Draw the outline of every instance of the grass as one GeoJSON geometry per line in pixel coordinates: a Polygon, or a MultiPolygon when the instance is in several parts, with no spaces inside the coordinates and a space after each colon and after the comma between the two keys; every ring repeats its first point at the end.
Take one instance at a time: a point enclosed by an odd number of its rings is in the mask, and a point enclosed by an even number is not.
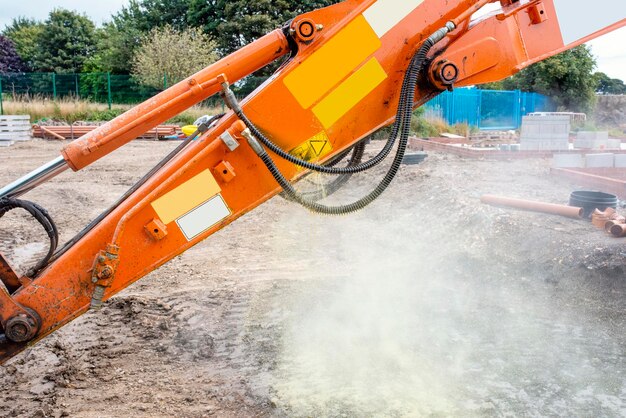
{"type": "MultiPolygon", "coordinates": [[[[4,115],[30,115],[32,124],[51,119],[71,124],[77,121],[88,121],[93,122],[108,121],[120,115],[130,109],[133,105],[126,105],[114,104],[110,110],[107,104],[94,103],[80,100],[61,100],[53,101],[45,99],[23,99],[18,101],[8,100],[3,101],[4,115]]],[[[206,114],[212,115],[223,112],[221,107],[213,107],[195,106],[167,121],[166,123],[184,125],[192,124],[198,118],[206,114]]]]}
{"type": "Polygon", "coordinates": [[[411,123],[411,133],[416,136],[425,138],[432,137],[438,137],[443,133],[450,133],[466,137],[469,137],[477,128],[468,126],[468,124],[462,123],[450,125],[442,119],[437,117],[425,117],[425,109],[422,107],[415,110],[411,123]]]}
{"type": "Polygon", "coordinates": [[[469,137],[473,130],[468,124],[459,124],[451,125],[439,118],[434,118],[414,117],[411,122],[411,133],[419,137],[429,138],[430,137],[439,137],[443,133],[450,133],[466,137],[469,137]]]}

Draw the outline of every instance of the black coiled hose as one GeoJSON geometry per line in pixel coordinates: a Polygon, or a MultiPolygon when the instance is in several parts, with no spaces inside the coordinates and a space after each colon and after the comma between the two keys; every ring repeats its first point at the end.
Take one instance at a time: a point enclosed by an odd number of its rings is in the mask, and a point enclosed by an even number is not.
{"type": "MultiPolygon", "coordinates": [[[[375,160],[385,152],[388,154],[400,130],[400,138],[397,151],[390,168],[382,180],[372,192],[357,201],[346,205],[334,206],[327,206],[305,198],[295,190],[289,181],[282,175],[269,155],[261,146],[255,148],[257,153],[272,175],[283,189],[288,198],[315,212],[332,215],[341,215],[357,211],[367,206],[382,194],[391,183],[399,170],[407,147],[415,93],[418,77],[429,50],[446,35],[454,26],[450,24],[438,30],[425,41],[413,57],[405,75],[400,96],[396,118],[390,139],[383,150],[373,159],[365,163],[343,169],[359,169],[375,160]]],[[[292,162],[307,168],[308,162],[306,165],[293,161],[298,159],[282,151],[267,139],[240,111],[238,115],[248,127],[252,133],[256,137],[271,150],[280,156],[292,162]]],[[[314,165],[318,168],[329,168],[322,166],[314,165]]]]}
{"type": "MultiPolygon", "coordinates": [[[[284,151],[264,135],[247,117],[241,108],[234,108],[233,110],[255,137],[264,145],[274,153],[280,157],[294,164],[309,170],[315,171],[327,174],[339,175],[344,174],[354,174],[369,170],[377,165],[384,160],[388,156],[392,149],[400,129],[401,109],[399,105],[394,124],[389,139],[381,151],[373,158],[365,162],[350,166],[338,168],[333,166],[332,164],[322,165],[308,162],[284,151]]],[[[406,77],[402,86],[399,103],[405,103],[407,94],[406,77]]]]}
{"type": "MultiPolygon", "coordinates": [[[[327,197],[335,193],[349,181],[353,175],[353,173],[337,175],[330,183],[320,184],[317,190],[298,192],[304,198],[311,201],[318,201],[327,197]]],[[[364,154],[367,139],[360,142],[353,147],[344,152],[329,162],[326,166],[334,166],[343,160],[348,154],[352,153],[350,158],[347,163],[347,168],[361,163],[362,158],[364,154]]],[[[290,199],[286,193],[281,193],[281,196],[287,199],[290,199]]]]}
{"type": "Polygon", "coordinates": [[[47,255],[35,266],[27,272],[27,276],[32,277],[47,265],[57,247],[59,239],[57,228],[52,218],[44,208],[32,202],[10,198],[2,198],[0,201],[0,219],[8,212],[14,209],[20,208],[25,210],[39,222],[46,232],[50,241],[50,246],[47,255]]]}

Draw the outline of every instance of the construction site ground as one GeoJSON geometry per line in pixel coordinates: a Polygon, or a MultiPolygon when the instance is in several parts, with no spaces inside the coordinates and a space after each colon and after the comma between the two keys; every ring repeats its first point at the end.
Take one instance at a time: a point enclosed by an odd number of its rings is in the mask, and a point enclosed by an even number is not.
{"type": "MultiPolygon", "coordinates": [[[[484,192],[565,204],[576,185],[550,176],[548,160],[488,161],[432,153],[423,164],[403,167],[397,179],[378,201],[360,213],[338,217],[319,216],[277,197],[109,300],[101,311],[88,313],[0,367],[0,417],[204,417],[293,416],[297,417],[434,416],[626,416],[626,314],[625,239],[613,239],[586,221],[484,206],[478,200],[484,192]]],[[[66,242],[174,147],[174,143],[137,141],[79,173],[67,172],[26,196],[50,210],[66,242]]],[[[0,250],[24,270],[44,248],[45,238],[24,214],[13,211],[0,220],[0,250]]],[[[0,150],[0,184],[6,184],[59,154],[63,143],[36,140],[0,150]]],[[[387,168],[382,166],[355,178],[331,202],[352,200],[371,189],[387,168]]]]}

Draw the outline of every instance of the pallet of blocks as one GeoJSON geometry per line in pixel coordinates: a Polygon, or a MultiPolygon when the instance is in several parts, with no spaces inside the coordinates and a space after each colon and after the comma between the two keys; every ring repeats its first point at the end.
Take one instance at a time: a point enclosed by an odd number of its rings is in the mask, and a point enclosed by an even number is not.
{"type": "Polygon", "coordinates": [[[0,147],[7,147],[18,141],[27,141],[32,139],[31,133],[30,116],[28,115],[0,115],[0,147]]]}

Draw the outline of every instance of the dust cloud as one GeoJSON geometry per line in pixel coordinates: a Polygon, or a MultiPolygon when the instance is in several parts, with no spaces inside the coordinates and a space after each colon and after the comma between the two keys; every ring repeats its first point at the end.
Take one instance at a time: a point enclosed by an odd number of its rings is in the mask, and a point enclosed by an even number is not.
{"type": "Polygon", "coordinates": [[[502,247],[519,245],[522,235],[489,239],[493,220],[486,214],[436,211],[440,203],[425,195],[395,193],[404,198],[391,202],[382,200],[360,214],[330,219],[298,211],[277,222],[273,248],[291,263],[303,265],[303,272],[286,304],[290,311],[284,325],[275,381],[276,402],[292,416],[397,416],[574,415],[626,415],[626,392],[624,342],[616,338],[616,331],[577,307],[584,301],[572,299],[576,289],[561,293],[531,260],[501,259],[502,247]],[[291,225],[299,232],[286,239],[283,227],[291,225]]]}

